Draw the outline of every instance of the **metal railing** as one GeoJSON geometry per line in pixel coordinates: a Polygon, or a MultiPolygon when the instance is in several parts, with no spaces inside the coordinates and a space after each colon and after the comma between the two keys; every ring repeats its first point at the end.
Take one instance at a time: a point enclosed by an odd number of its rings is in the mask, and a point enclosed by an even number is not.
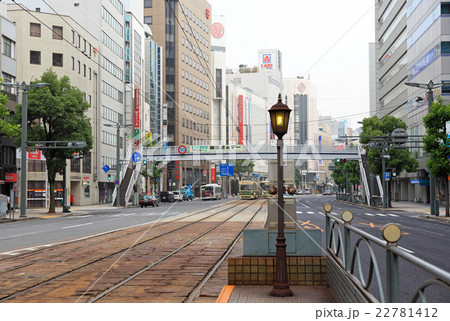
{"type": "Polygon", "coordinates": [[[398,246],[397,242],[403,233],[397,224],[386,224],[382,230],[383,240],[352,226],[353,213],[349,211],[343,211],[340,219],[330,214],[332,208],[331,204],[326,204],[324,208],[326,216],[326,247],[327,253],[345,272],[363,294],[374,302],[391,303],[400,302],[400,278],[399,259],[403,259],[406,263],[414,265],[432,277],[421,283],[410,297],[410,302],[427,302],[426,289],[432,286],[437,286],[450,293],[450,273],[435,266],[409,253],[398,246]],[[367,246],[369,260],[368,274],[366,279],[363,270],[363,265],[361,259],[363,244],[367,246]],[[379,262],[375,253],[380,248],[385,250],[385,279],[383,280],[379,262]],[[369,289],[374,279],[379,293],[375,296],[369,289]],[[356,242],[352,245],[351,238],[352,234],[357,236],[356,242]]]}

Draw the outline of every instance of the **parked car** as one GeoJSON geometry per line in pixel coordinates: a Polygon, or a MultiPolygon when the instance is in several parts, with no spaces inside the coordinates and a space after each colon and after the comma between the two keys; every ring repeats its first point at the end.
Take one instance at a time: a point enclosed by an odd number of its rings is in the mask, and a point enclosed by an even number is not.
{"type": "Polygon", "coordinates": [[[150,206],[156,207],[154,206],[159,206],[159,200],[153,195],[144,195],[140,198],[139,203],[140,207],[146,207],[152,205],[150,206]]]}
{"type": "Polygon", "coordinates": [[[161,202],[167,202],[171,203],[174,202],[174,196],[172,192],[168,191],[164,191],[160,192],[160,198],[161,202]]]}
{"type": "Polygon", "coordinates": [[[331,191],[329,190],[325,190],[323,193],[323,195],[331,195],[331,191]]]}
{"type": "Polygon", "coordinates": [[[306,188],[308,189],[305,189],[304,194],[312,194],[312,192],[310,188],[306,188]]]}
{"type": "Polygon", "coordinates": [[[174,201],[183,201],[183,197],[182,193],[179,192],[181,191],[173,191],[174,201]]]}
{"type": "Polygon", "coordinates": [[[299,189],[298,188],[295,194],[298,195],[302,195],[303,194],[303,190],[299,189]]]}

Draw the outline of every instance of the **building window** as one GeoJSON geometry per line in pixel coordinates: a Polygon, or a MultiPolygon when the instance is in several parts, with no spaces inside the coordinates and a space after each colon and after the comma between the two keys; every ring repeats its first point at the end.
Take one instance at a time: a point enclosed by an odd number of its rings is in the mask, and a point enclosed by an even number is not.
{"type": "Polygon", "coordinates": [[[35,64],[40,65],[41,63],[41,52],[39,51],[30,51],[30,64],[35,64]]]}
{"type": "Polygon", "coordinates": [[[144,16],[144,23],[147,24],[152,24],[152,16],[144,16]]]}
{"type": "Polygon", "coordinates": [[[36,23],[30,23],[30,36],[35,37],[41,37],[41,25],[36,23]]]}
{"type": "Polygon", "coordinates": [[[144,0],[144,8],[152,8],[152,0],[144,0]]]}
{"type": "MultiPolygon", "coordinates": [[[[14,84],[15,82],[15,77],[6,73],[2,73],[3,83],[10,83],[14,84]]],[[[10,87],[2,86],[1,90],[5,92],[12,93],[10,94],[15,94],[15,89],[14,87],[10,87]]]]}
{"type": "Polygon", "coordinates": [[[63,40],[63,27],[61,26],[53,26],[52,38],[55,39],[59,40],[63,40]]]}
{"type": "Polygon", "coordinates": [[[88,152],[87,155],[84,155],[83,162],[83,173],[91,173],[91,152],[88,152]]]}
{"type": "Polygon", "coordinates": [[[2,49],[3,54],[9,57],[14,59],[15,57],[15,42],[10,39],[6,37],[3,37],[3,51],[2,49]]]}
{"type": "Polygon", "coordinates": [[[55,53],[53,53],[53,66],[62,67],[63,67],[63,54],[55,53]]]}
{"type": "Polygon", "coordinates": [[[72,66],[72,70],[75,70],[75,59],[72,55],[71,60],[72,66]]]}

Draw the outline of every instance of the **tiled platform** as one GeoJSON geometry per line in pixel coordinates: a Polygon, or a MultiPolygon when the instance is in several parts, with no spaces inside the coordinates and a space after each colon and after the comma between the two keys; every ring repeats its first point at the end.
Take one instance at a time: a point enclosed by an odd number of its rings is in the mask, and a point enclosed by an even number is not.
{"type": "Polygon", "coordinates": [[[216,303],[333,303],[337,302],[330,289],[325,286],[290,286],[294,296],[282,298],[269,296],[272,286],[225,286],[216,303]]]}

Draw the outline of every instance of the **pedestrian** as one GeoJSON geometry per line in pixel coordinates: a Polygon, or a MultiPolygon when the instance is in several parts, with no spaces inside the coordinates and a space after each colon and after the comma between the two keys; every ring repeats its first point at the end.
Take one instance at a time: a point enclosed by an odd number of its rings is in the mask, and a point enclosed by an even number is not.
{"type": "Polygon", "coordinates": [[[10,210],[10,198],[8,195],[6,198],[7,208],[7,212],[11,211],[10,210]]]}

